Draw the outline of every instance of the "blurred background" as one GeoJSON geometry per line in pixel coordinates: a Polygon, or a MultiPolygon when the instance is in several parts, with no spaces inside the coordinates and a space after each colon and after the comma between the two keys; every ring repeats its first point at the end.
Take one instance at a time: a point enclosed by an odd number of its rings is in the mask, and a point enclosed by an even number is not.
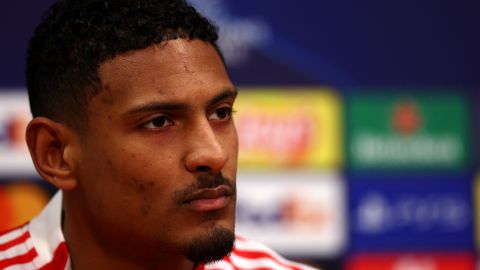
{"type": "MultiPolygon", "coordinates": [[[[225,56],[231,77],[240,90],[235,116],[240,140],[237,223],[238,233],[265,242],[289,258],[305,261],[328,270],[474,270],[478,266],[477,205],[480,188],[477,184],[479,108],[480,18],[480,2],[472,0],[449,1],[443,0],[344,1],[230,0],[190,0],[196,7],[220,26],[220,44],[225,56]]],[[[56,190],[39,179],[33,167],[24,142],[24,129],[30,118],[23,73],[27,41],[51,0],[19,0],[0,2],[0,181],[0,231],[24,223],[39,211],[56,190]]]]}

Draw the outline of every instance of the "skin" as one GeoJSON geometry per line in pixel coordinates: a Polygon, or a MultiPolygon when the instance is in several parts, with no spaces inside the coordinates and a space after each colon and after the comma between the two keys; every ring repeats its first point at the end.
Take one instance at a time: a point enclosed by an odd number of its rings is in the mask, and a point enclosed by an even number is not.
{"type": "Polygon", "coordinates": [[[236,176],[238,144],[236,131],[230,112],[236,96],[236,91],[217,52],[210,44],[199,40],[177,39],[120,55],[101,64],[99,70],[103,89],[88,102],[88,128],[86,136],[52,120],[40,117],[33,119],[27,130],[27,142],[37,170],[46,179],[64,191],[64,219],[63,228],[74,269],[193,269],[193,263],[186,259],[183,253],[187,244],[220,228],[234,232],[235,193],[224,197],[221,206],[214,209],[192,208],[191,204],[181,202],[187,188],[195,186],[199,177],[213,181],[212,176],[220,174],[234,183],[236,176]]]}

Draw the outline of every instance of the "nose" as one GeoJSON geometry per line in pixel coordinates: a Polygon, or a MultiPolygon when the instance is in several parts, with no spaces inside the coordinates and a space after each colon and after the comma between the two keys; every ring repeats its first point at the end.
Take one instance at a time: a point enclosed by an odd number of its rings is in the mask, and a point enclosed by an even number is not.
{"type": "Polygon", "coordinates": [[[216,134],[208,121],[205,121],[192,130],[191,136],[188,137],[186,144],[189,145],[188,151],[185,157],[185,165],[188,171],[193,173],[206,172],[212,175],[214,175],[221,171],[228,159],[228,155],[223,147],[216,134]]]}

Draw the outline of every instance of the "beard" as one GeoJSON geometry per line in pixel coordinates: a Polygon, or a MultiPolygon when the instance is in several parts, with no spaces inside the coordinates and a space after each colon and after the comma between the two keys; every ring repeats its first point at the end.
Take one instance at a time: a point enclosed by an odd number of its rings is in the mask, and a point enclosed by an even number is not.
{"type": "Polygon", "coordinates": [[[233,248],[235,240],[235,236],[234,232],[225,228],[220,226],[215,226],[212,230],[208,231],[205,235],[199,237],[191,241],[186,248],[185,257],[191,261],[196,265],[203,263],[207,264],[213,262],[218,261],[230,254],[233,248]]]}
{"type": "MultiPolygon", "coordinates": [[[[198,236],[190,240],[184,247],[183,253],[185,257],[196,265],[203,263],[207,264],[213,262],[218,261],[230,254],[233,248],[235,240],[235,236],[234,229],[230,229],[220,225],[214,225],[198,236]]],[[[206,174],[199,175],[196,182],[174,193],[174,200],[180,205],[184,203],[196,192],[203,189],[211,188],[215,188],[223,185],[229,187],[232,191],[232,199],[235,200],[236,187],[235,182],[225,177],[220,173],[213,176],[206,174]]],[[[203,214],[206,220],[212,219],[216,219],[216,216],[221,213],[213,210],[213,212],[203,214]]]]}

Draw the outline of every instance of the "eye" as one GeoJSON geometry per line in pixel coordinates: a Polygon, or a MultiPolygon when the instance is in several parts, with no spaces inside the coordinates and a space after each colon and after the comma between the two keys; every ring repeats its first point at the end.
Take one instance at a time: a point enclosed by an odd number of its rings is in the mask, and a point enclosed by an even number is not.
{"type": "Polygon", "coordinates": [[[171,125],[174,123],[167,117],[168,116],[162,115],[154,118],[143,124],[142,127],[148,129],[160,129],[171,125]]]}
{"type": "Polygon", "coordinates": [[[230,107],[224,106],[226,107],[221,107],[217,109],[211,114],[209,115],[208,119],[211,120],[215,120],[219,121],[226,120],[230,118],[232,113],[232,108],[230,107]]]}

